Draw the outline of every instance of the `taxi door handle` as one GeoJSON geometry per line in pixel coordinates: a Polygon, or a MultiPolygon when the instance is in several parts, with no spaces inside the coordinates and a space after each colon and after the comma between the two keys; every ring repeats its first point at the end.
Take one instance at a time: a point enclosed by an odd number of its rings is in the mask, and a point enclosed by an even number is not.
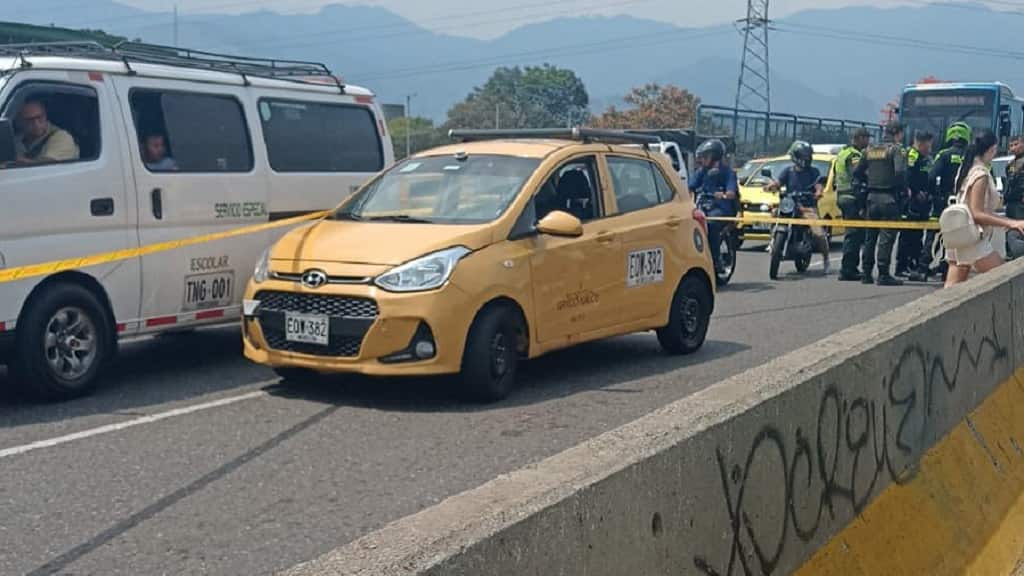
{"type": "Polygon", "coordinates": [[[602,232],[597,235],[596,239],[599,243],[603,244],[607,244],[611,243],[615,240],[616,236],[614,233],[608,232],[602,232]]]}
{"type": "Polygon", "coordinates": [[[682,224],[683,220],[677,217],[672,217],[666,220],[666,225],[670,228],[678,228],[682,224]]]}

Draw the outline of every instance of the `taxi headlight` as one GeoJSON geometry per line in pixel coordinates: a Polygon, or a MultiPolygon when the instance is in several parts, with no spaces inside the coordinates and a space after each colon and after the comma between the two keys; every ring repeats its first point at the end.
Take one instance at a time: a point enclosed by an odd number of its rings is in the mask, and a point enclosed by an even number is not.
{"type": "Polygon", "coordinates": [[[471,252],[468,248],[458,246],[423,256],[393,269],[375,279],[375,284],[385,290],[396,292],[410,292],[432,290],[440,287],[446,283],[459,260],[471,252]]]}
{"type": "Polygon", "coordinates": [[[259,284],[264,282],[268,279],[269,273],[269,264],[270,248],[269,248],[263,252],[254,269],[253,278],[254,283],[259,284]]]}

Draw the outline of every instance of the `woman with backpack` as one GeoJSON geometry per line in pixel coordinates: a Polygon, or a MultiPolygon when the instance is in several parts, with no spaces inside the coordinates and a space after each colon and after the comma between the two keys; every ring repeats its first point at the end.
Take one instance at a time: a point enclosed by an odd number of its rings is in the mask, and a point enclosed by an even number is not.
{"type": "Polygon", "coordinates": [[[1014,220],[998,216],[994,213],[999,204],[999,196],[989,167],[997,152],[997,138],[990,130],[983,130],[975,135],[971,144],[967,149],[956,181],[957,203],[946,209],[939,220],[946,246],[949,268],[945,285],[947,288],[966,281],[972,268],[979,273],[985,273],[1003,264],[1004,260],[992,244],[993,228],[1000,227],[1024,232],[1024,220],[1014,220]]]}

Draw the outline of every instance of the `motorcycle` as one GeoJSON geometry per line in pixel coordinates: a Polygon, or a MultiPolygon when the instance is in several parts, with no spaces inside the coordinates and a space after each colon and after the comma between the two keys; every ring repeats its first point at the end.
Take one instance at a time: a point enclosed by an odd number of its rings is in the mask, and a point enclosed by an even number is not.
{"type": "MultiPolygon", "coordinates": [[[[716,285],[721,288],[729,283],[736,269],[737,255],[739,244],[736,222],[725,222],[720,234],[720,262],[715,264],[716,285]]],[[[697,195],[696,204],[707,215],[714,206],[715,199],[713,194],[708,192],[702,192],[697,195]]]]}
{"type": "MultiPolygon", "coordinates": [[[[803,274],[809,268],[815,249],[814,239],[809,226],[794,224],[777,223],[772,227],[771,240],[769,245],[770,259],[769,277],[775,281],[778,277],[779,267],[782,261],[793,261],[798,272],[803,274]]],[[[798,219],[803,218],[802,206],[807,205],[813,206],[816,201],[813,191],[799,191],[793,192],[785,191],[780,194],[780,199],[776,213],[776,217],[788,219],[798,219]]]]}

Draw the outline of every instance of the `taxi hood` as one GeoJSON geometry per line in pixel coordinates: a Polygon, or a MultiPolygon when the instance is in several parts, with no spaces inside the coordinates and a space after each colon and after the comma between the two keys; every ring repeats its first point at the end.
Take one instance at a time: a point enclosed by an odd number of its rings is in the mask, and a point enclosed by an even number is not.
{"type": "Polygon", "coordinates": [[[492,243],[492,232],[489,225],[452,225],[405,223],[365,222],[323,220],[290,231],[275,244],[271,251],[271,261],[313,261],[358,264],[396,266],[432,252],[456,246],[464,246],[472,251],[482,248],[492,243]]]}

